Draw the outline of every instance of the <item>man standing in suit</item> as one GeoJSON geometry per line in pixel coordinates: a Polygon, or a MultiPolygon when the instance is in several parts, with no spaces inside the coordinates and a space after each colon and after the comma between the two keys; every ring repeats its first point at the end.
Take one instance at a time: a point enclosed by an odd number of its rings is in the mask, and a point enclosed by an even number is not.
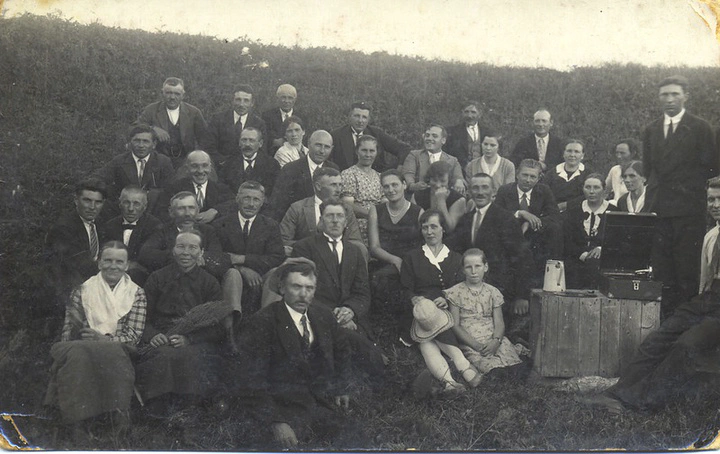
{"type": "Polygon", "coordinates": [[[238,212],[216,220],[213,224],[219,238],[223,250],[228,256],[233,267],[238,270],[242,278],[239,282],[239,291],[242,295],[242,305],[243,313],[250,314],[258,310],[260,306],[260,299],[264,275],[271,269],[281,264],[285,256],[280,237],[280,230],[277,221],[258,213],[263,205],[265,197],[264,187],[256,181],[246,181],[240,185],[236,199],[238,212]]]}
{"type": "Polygon", "coordinates": [[[115,240],[122,242],[127,246],[128,254],[128,266],[127,273],[135,283],[142,287],[148,275],[147,271],[137,260],[141,246],[162,224],[160,220],[146,212],[148,201],[146,192],[137,185],[128,185],[121,191],[119,204],[121,215],[111,219],[104,224],[100,235],[103,241],[115,240]]]}
{"type": "Polygon", "coordinates": [[[158,198],[163,188],[167,187],[172,180],[174,175],[173,164],[169,157],[155,151],[157,139],[154,129],[147,125],[142,124],[133,126],[129,133],[127,147],[129,151],[116,156],[98,171],[96,176],[104,181],[108,188],[110,200],[117,199],[122,189],[130,185],[136,185],[147,191],[148,205],[150,211],[154,210],[158,198]]]}
{"type": "Polygon", "coordinates": [[[165,154],[171,158],[175,167],[179,166],[187,154],[196,149],[202,148],[207,139],[207,124],[201,112],[198,108],[182,101],[185,93],[184,83],[180,78],[170,77],[164,81],[162,89],[163,100],[151,104],[146,107],[136,121],[137,124],[148,124],[153,128],[159,141],[159,151],[165,154]]]}
{"type": "MultiPolygon", "coordinates": [[[[278,449],[296,449],[299,443],[308,442],[311,435],[319,442],[331,442],[335,448],[351,448],[345,442],[356,442],[360,438],[346,436],[348,431],[357,430],[357,421],[350,424],[339,410],[348,409],[351,378],[350,347],[332,313],[325,305],[314,303],[318,274],[312,263],[284,264],[279,270],[283,299],[264,308],[252,317],[251,321],[236,343],[243,346],[243,354],[235,364],[239,378],[232,383],[233,392],[243,403],[238,407],[251,409],[254,417],[246,419],[257,422],[255,433],[270,428],[278,449]]],[[[268,449],[266,442],[262,439],[260,449],[268,449]]]]}
{"type": "Polygon", "coordinates": [[[316,169],[326,167],[337,169],[337,164],[327,160],[333,150],[333,138],[326,130],[316,130],[310,137],[307,157],[292,162],[282,167],[275,184],[270,206],[273,218],[281,220],[290,206],[294,202],[314,195],[313,176],[316,169]]]}
{"type": "MultiPolygon", "coordinates": [[[[233,93],[232,108],[215,115],[210,121],[209,128],[210,132],[208,144],[206,148],[218,168],[222,168],[227,160],[231,157],[238,154],[239,148],[239,141],[241,133],[246,127],[252,127],[261,131],[263,137],[267,137],[266,125],[264,121],[253,112],[254,100],[254,90],[249,84],[238,85],[233,93]]],[[[261,151],[266,152],[267,148],[264,144],[261,151]]]]}
{"type": "Polygon", "coordinates": [[[262,114],[262,118],[266,125],[268,134],[266,140],[270,156],[274,156],[275,152],[285,143],[285,134],[284,121],[291,116],[296,116],[301,118],[304,122],[306,129],[308,126],[307,119],[302,113],[298,113],[294,106],[297,99],[297,92],[294,86],[287,84],[282,84],[277,89],[276,96],[278,107],[273,108],[266,111],[262,114]]]}
{"type": "Polygon", "coordinates": [[[232,192],[225,184],[213,181],[210,178],[213,168],[211,159],[208,153],[200,150],[196,150],[188,154],[185,165],[189,175],[174,182],[163,191],[155,211],[164,222],[169,221],[169,201],[174,195],[182,191],[187,191],[195,194],[199,211],[196,221],[205,224],[212,222],[223,211],[230,209],[230,204],[226,203],[232,200],[232,192]]]}
{"type": "MultiPolygon", "coordinates": [[[[321,218],[320,207],[323,202],[330,199],[339,199],[342,191],[342,182],[339,170],[328,167],[318,169],[313,176],[314,195],[293,203],[287,211],[280,224],[280,230],[283,244],[287,255],[291,256],[293,245],[297,241],[313,235],[317,233],[321,218]]],[[[348,241],[352,241],[360,247],[366,260],[368,253],[361,236],[357,220],[354,213],[350,210],[344,235],[348,241]]]]}
{"type": "Polygon", "coordinates": [[[240,154],[230,157],[225,163],[219,174],[220,179],[233,191],[237,192],[241,184],[247,181],[258,181],[265,189],[266,197],[270,197],[280,169],[279,163],[267,153],[261,152],[264,140],[261,131],[253,127],[246,127],[242,132],[240,138],[240,154]]]}
{"type": "Polygon", "coordinates": [[[447,141],[444,148],[446,152],[457,159],[460,164],[462,169],[466,168],[467,163],[473,159],[473,144],[479,144],[482,136],[479,121],[482,116],[482,106],[478,101],[470,100],[465,103],[462,112],[463,122],[459,124],[447,128],[447,141]]]}
{"type": "Polygon", "coordinates": [[[58,302],[62,302],[63,309],[70,295],[70,291],[78,286],[94,275],[98,273],[97,259],[101,242],[95,220],[101,211],[107,195],[106,185],[101,180],[92,178],[81,181],[76,185],[74,199],[74,209],[61,217],[51,228],[46,238],[46,248],[50,270],[58,302]]]}
{"type": "Polygon", "coordinates": [[[494,204],[514,214],[532,253],[534,264],[532,271],[533,287],[541,286],[545,263],[549,259],[562,259],[562,227],[559,209],[552,192],[548,186],[539,182],[542,166],[538,161],[531,159],[526,159],[521,162],[516,174],[517,182],[504,185],[498,189],[494,204]]]}
{"type": "Polygon", "coordinates": [[[520,139],[513,150],[509,158],[517,168],[523,159],[534,159],[542,164],[543,172],[549,168],[551,169],[563,161],[564,139],[552,134],[551,136],[550,131],[553,126],[553,121],[549,111],[543,108],[534,113],[533,120],[533,126],[534,132],[520,139]]]}
{"type": "Polygon", "coordinates": [[[357,161],[357,157],[355,151],[358,138],[363,135],[371,135],[377,139],[377,147],[378,153],[372,167],[379,172],[392,168],[396,168],[403,163],[410,150],[411,146],[391,136],[378,127],[368,125],[371,113],[371,107],[363,102],[355,102],[350,107],[348,114],[348,124],[332,131],[333,142],[335,146],[335,152],[332,159],[341,171],[353,166],[357,161]]]}
{"type": "Polygon", "coordinates": [[[462,254],[469,248],[478,248],[484,251],[488,264],[488,271],[486,275],[486,281],[500,290],[508,304],[503,306],[504,312],[510,324],[515,323],[512,317],[525,316],[528,312],[529,289],[527,280],[530,257],[530,253],[523,239],[521,228],[512,213],[498,206],[493,200],[496,190],[492,177],[483,173],[478,173],[470,178],[470,194],[477,208],[461,218],[455,231],[448,241],[448,247],[462,254]]]}
{"type": "Polygon", "coordinates": [[[465,194],[465,183],[462,172],[462,168],[456,158],[442,151],[447,139],[447,133],[443,125],[431,124],[424,133],[424,150],[412,150],[405,160],[403,166],[404,177],[409,190],[413,192],[428,188],[428,185],[425,181],[425,176],[431,164],[440,160],[446,161],[450,165],[449,182],[450,186],[461,194],[465,194]]]}
{"type": "Polygon", "coordinates": [[[645,128],[643,135],[643,163],[647,181],[646,203],[649,212],[655,212],[658,216],[652,260],[657,279],[664,282],[663,311],[669,315],[677,304],[688,300],[697,293],[701,245],[705,229],[705,182],[718,173],[720,159],[715,144],[712,130],[708,122],[686,111],[685,104],[688,99],[688,80],[681,76],[665,78],[659,85],[659,98],[664,114],[645,128]]]}

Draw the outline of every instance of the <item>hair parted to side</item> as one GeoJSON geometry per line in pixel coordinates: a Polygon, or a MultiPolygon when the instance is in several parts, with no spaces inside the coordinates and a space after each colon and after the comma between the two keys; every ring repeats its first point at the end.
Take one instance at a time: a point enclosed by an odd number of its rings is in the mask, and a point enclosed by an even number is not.
{"type": "Polygon", "coordinates": [[[126,251],[128,254],[128,248],[122,241],[112,240],[103,243],[101,247],[98,255],[98,259],[101,259],[105,250],[110,249],[117,249],[126,251]]]}
{"type": "Polygon", "coordinates": [[[316,268],[314,263],[308,261],[308,262],[287,263],[280,266],[279,275],[280,282],[284,284],[291,273],[300,273],[301,275],[306,277],[311,276],[317,279],[317,273],[316,268]]]}
{"type": "Polygon", "coordinates": [[[264,196],[265,194],[265,189],[263,185],[257,181],[253,180],[247,180],[240,185],[238,189],[237,194],[239,194],[244,190],[256,190],[260,191],[264,196]]]}
{"type": "Polygon", "coordinates": [[[645,177],[644,169],[642,161],[636,160],[631,161],[621,165],[621,175],[624,175],[627,170],[631,168],[640,176],[645,177]]]}
{"type": "Polygon", "coordinates": [[[103,199],[106,199],[108,194],[107,191],[107,186],[103,180],[93,177],[89,177],[79,181],[75,187],[75,195],[79,197],[84,190],[100,193],[103,197],[103,199]]]}
{"type": "Polygon", "coordinates": [[[426,223],[432,216],[437,216],[443,230],[448,231],[447,224],[443,215],[440,211],[434,208],[432,208],[423,212],[420,216],[418,220],[418,224],[421,228],[424,223],[426,223]]]}
{"type": "Polygon", "coordinates": [[[197,236],[200,240],[200,247],[203,248],[204,246],[204,240],[205,242],[204,235],[198,229],[192,228],[191,229],[183,230],[178,232],[175,237],[173,245],[177,244],[177,239],[180,235],[187,234],[191,234],[197,236]]]}
{"type": "Polygon", "coordinates": [[[472,256],[479,256],[481,257],[484,264],[488,264],[488,262],[485,254],[484,251],[478,248],[471,248],[467,250],[466,250],[463,255],[463,265],[465,262],[465,258],[472,256]]]}

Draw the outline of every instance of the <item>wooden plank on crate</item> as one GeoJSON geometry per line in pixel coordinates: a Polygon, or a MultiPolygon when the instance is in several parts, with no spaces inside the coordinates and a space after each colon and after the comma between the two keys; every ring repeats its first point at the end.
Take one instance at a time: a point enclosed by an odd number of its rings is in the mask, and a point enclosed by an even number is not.
{"type": "Polygon", "coordinates": [[[657,329],[660,324],[660,302],[655,301],[642,302],[642,308],[641,337],[640,342],[642,342],[649,333],[657,329]]]}
{"type": "Polygon", "coordinates": [[[531,292],[530,306],[529,310],[531,323],[530,328],[530,347],[532,354],[534,372],[540,373],[540,367],[543,362],[543,349],[541,348],[543,335],[543,330],[541,329],[543,325],[542,313],[543,303],[543,291],[538,289],[533,289],[531,292]]]}
{"type": "Polygon", "coordinates": [[[600,311],[602,298],[589,298],[582,301],[579,308],[578,319],[578,324],[580,331],[579,343],[578,348],[579,360],[578,375],[583,376],[599,375],[600,363],[600,332],[601,328],[600,319],[600,311]]]}
{"type": "Polygon", "coordinates": [[[603,297],[599,299],[600,301],[600,348],[599,375],[606,377],[613,377],[618,375],[619,369],[620,326],[620,309],[619,300],[603,297]]]}
{"type": "Polygon", "coordinates": [[[619,370],[623,370],[625,366],[633,357],[641,339],[641,318],[642,312],[641,308],[642,302],[637,300],[619,300],[620,308],[620,328],[621,338],[619,353],[620,358],[619,370]]]}
{"type": "Polygon", "coordinates": [[[578,349],[580,333],[578,320],[579,316],[579,309],[581,302],[587,298],[566,296],[559,298],[558,311],[558,330],[557,353],[557,377],[574,377],[578,372],[579,367],[578,363],[579,353],[578,349]]]}
{"type": "Polygon", "coordinates": [[[553,377],[557,376],[557,355],[558,333],[558,323],[559,297],[555,295],[547,294],[543,297],[542,317],[543,325],[543,336],[541,347],[543,351],[542,356],[542,363],[540,369],[540,375],[547,377],[553,377]]]}

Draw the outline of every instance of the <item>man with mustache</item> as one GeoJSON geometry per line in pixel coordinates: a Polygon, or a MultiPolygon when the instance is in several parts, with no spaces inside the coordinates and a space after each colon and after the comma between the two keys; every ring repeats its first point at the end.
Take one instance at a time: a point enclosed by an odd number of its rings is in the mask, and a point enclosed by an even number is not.
{"type": "Polygon", "coordinates": [[[264,140],[262,133],[259,129],[252,127],[246,127],[242,132],[239,139],[240,153],[227,159],[219,173],[219,177],[232,191],[236,192],[243,182],[252,181],[258,182],[264,187],[265,197],[269,198],[271,194],[280,169],[279,163],[267,153],[262,152],[264,140]]]}
{"type": "Polygon", "coordinates": [[[425,176],[431,164],[440,160],[446,161],[450,166],[449,181],[450,187],[454,189],[461,194],[465,194],[465,185],[461,167],[457,159],[443,151],[443,147],[447,139],[447,133],[444,127],[438,124],[431,124],[426,130],[423,137],[424,149],[411,151],[405,160],[403,166],[404,177],[410,191],[413,192],[428,188],[428,186],[425,182],[425,176]]]}

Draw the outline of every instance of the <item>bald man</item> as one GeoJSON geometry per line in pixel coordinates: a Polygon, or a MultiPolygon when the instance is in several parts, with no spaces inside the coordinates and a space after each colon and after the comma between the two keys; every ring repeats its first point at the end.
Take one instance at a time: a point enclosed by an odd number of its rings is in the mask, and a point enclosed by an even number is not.
{"type": "Polygon", "coordinates": [[[270,206],[272,215],[276,220],[281,221],[289,207],[294,202],[314,195],[313,174],[317,168],[328,167],[338,169],[336,164],[328,160],[333,149],[333,140],[331,134],[324,130],[316,130],[310,137],[308,141],[308,153],[306,157],[289,163],[282,168],[275,183],[270,206]]]}
{"type": "Polygon", "coordinates": [[[302,119],[306,130],[308,130],[308,119],[303,112],[299,112],[295,107],[297,96],[297,91],[295,87],[289,84],[283,84],[278,87],[276,92],[277,106],[264,112],[262,116],[267,128],[267,146],[272,156],[285,142],[285,131],[283,125],[284,120],[290,116],[297,116],[302,119]]]}
{"type": "Polygon", "coordinates": [[[224,184],[211,180],[210,176],[214,170],[210,155],[204,151],[196,150],[188,154],[184,165],[186,169],[188,176],[179,179],[165,189],[155,209],[155,215],[165,222],[169,222],[168,208],[171,197],[181,191],[188,191],[195,194],[199,209],[199,213],[197,217],[197,223],[209,223],[220,216],[228,214],[235,209],[232,205],[233,195],[232,191],[224,184]]]}

